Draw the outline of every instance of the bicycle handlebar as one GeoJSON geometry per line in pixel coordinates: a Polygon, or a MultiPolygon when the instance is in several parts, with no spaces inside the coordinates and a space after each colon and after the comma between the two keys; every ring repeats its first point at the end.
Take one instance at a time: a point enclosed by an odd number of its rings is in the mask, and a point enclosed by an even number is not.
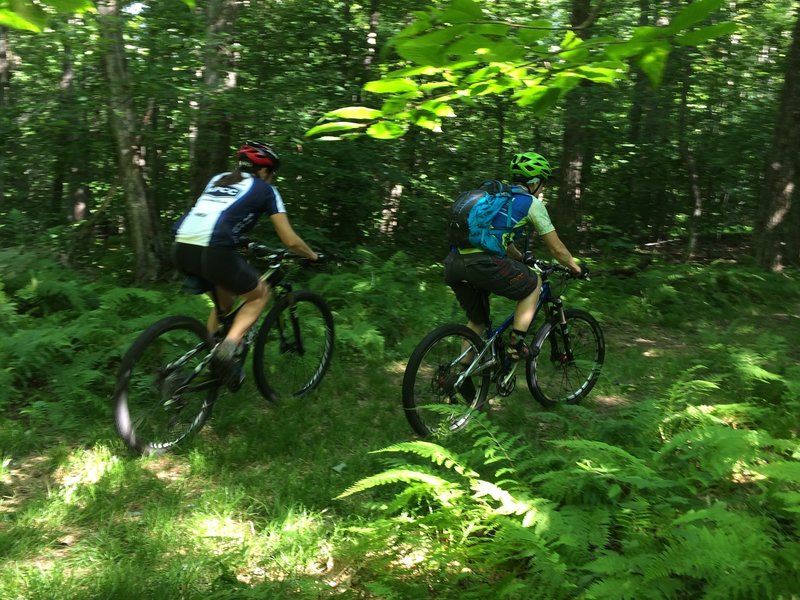
{"type": "MultiPolygon", "coordinates": [[[[557,272],[562,273],[573,279],[581,279],[580,274],[576,275],[572,270],[557,263],[551,263],[541,259],[533,259],[526,261],[527,265],[536,267],[542,274],[545,277],[557,272]]],[[[588,279],[588,277],[583,277],[583,279],[588,279]]]]}
{"type": "Polygon", "coordinates": [[[248,253],[257,258],[261,258],[279,262],[288,259],[292,259],[303,265],[315,265],[323,263],[324,259],[322,253],[317,253],[318,257],[316,261],[297,255],[285,248],[274,248],[254,242],[249,242],[246,247],[248,253]]]}

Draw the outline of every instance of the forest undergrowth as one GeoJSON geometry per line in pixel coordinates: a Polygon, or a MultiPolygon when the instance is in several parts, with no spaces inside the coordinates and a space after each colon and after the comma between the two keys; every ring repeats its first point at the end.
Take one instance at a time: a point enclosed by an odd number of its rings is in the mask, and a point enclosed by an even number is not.
{"type": "MultiPolygon", "coordinates": [[[[224,394],[205,430],[185,448],[160,458],[137,458],[126,452],[114,432],[110,400],[116,366],[128,345],[145,326],[167,314],[206,315],[206,301],[183,294],[175,281],[143,288],[124,286],[109,270],[74,271],[32,250],[3,248],[0,259],[0,598],[81,598],[543,598],[796,598],[800,583],[800,446],[797,439],[800,401],[800,278],[797,273],[765,274],[737,263],[671,264],[653,258],[642,271],[616,268],[639,262],[633,255],[594,264],[597,277],[568,288],[567,304],[591,311],[603,325],[608,349],[600,383],[583,404],[546,411],[535,405],[522,381],[513,395],[496,402],[464,433],[438,444],[414,438],[402,413],[399,390],[406,358],[421,337],[438,323],[463,319],[451,294],[441,282],[441,265],[412,267],[402,252],[384,259],[362,248],[355,259],[318,274],[296,274],[303,286],[323,294],[334,308],[338,338],[332,370],[313,397],[267,406],[249,378],[238,394],[224,394]]],[[[511,308],[498,298],[492,308],[500,315],[511,308]]]]}

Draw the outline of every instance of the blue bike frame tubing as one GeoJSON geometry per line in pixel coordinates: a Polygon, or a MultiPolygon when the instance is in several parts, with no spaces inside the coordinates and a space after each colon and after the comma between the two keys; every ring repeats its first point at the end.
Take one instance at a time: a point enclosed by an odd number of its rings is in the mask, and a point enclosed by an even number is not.
{"type": "MultiPolygon", "coordinates": [[[[513,323],[514,313],[512,313],[497,327],[492,329],[490,324],[490,331],[487,337],[487,341],[483,349],[471,362],[469,367],[461,374],[454,385],[454,387],[459,387],[466,378],[493,366],[497,364],[498,357],[495,354],[495,340],[500,335],[513,323]],[[490,348],[493,355],[491,359],[479,367],[480,360],[486,353],[490,348]]],[[[534,313],[531,324],[535,321],[536,317],[545,303],[551,299],[550,281],[544,280],[541,285],[541,292],[534,313]]],[[[466,351],[459,355],[452,364],[460,362],[468,352],[466,351]]]]}

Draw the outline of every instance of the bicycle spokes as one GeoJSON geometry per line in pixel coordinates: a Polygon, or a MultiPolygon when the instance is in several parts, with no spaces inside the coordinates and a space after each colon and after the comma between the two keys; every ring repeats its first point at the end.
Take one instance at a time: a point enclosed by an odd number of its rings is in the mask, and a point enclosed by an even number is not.
{"type": "Polygon", "coordinates": [[[604,342],[602,332],[596,321],[590,314],[578,309],[566,309],[564,313],[563,323],[558,321],[548,323],[538,332],[536,342],[541,353],[529,364],[527,376],[529,388],[536,399],[547,408],[562,403],[576,403],[586,396],[595,384],[599,376],[604,359],[604,342]]]}
{"type": "Polygon", "coordinates": [[[199,429],[210,414],[220,383],[207,369],[210,342],[204,323],[187,317],[168,317],[148,328],[134,343],[122,360],[115,388],[115,419],[119,433],[129,447],[143,454],[155,453],[171,448],[199,429]]]}

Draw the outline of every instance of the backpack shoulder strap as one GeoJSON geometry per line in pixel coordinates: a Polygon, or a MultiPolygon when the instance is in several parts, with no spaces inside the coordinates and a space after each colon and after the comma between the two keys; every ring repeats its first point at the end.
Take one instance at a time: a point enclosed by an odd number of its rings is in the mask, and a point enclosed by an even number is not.
{"type": "Polygon", "coordinates": [[[512,186],[504,183],[498,180],[486,180],[480,185],[479,189],[483,190],[490,194],[494,195],[501,194],[505,194],[512,195],[512,186]]]}

